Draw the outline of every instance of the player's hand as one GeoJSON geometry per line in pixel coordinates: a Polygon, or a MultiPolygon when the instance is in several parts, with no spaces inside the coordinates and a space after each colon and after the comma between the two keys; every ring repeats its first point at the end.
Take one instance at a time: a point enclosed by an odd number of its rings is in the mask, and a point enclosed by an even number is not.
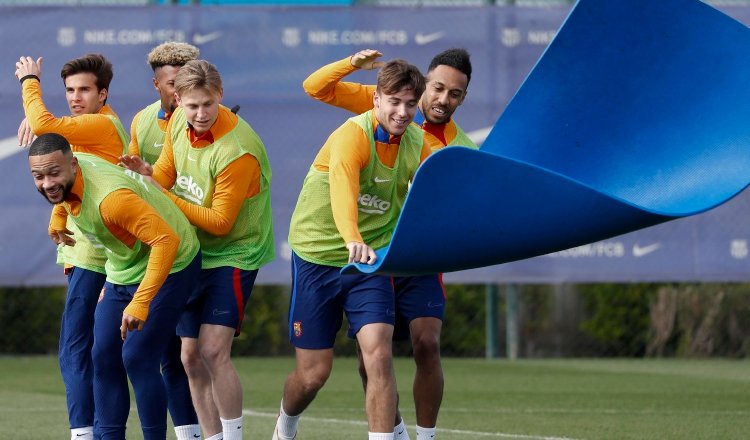
{"type": "Polygon", "coordinates": [[[148,163],[138,156],[134,155],[124,155],[119,157],[119,165],[129,169],[140,174],[144,176],[152,176],[153,172],[153,167],[148,163]]]}
{"type": "Polygon", "coordinates": [[[359,263],[372,265],[377,259],[377,257],[374,250],[365,244],[360,242],[349,242],[346,246],[349,251],[349,256],[348,263],[359,263]]]}
{"type": "Polygon", "coordinates": [[[126,340],[127,332],[133,330],[142,330],[144,322],[137,318],[133,316],[126,313],[123,313],[121,325],[120,329],[121,333],[121,337],[124,342],[125,338],[126,340]]]}
{"type": "Polygon", "coordinates": [[[25,117],[21,122],[18,129],[18,138],[19,146],[23,148],[28,148],[37,136],[32,132],[30,125],[25,117]]]}
{"type": "Polygon", "coordinates": [[[101,303],[103,301],[105,294],[105,287],[102,287],[101,291],[100,292],[99,296],[97,300],[97,303],[101,303]]]}
{"type": "Polygon", "coordinates": [[[49,229],[48,233],[53,242],[54,242],[58,245],[62,244],[68,246],[73,246],[76,244],[76,240],[72,238],[73,232],[66,228],[59,230],[49,229]]]}
{"type": "Polygon", "coordinates": [[[379,69],[385,65],[385,63],[377,60],[377,58],[381,57],[382,53],[376,50],[370,49],[365,49],[351,56],[350,61],[352,66],[365,70],[379,69]]]}
{"type": "Polygon", "coordinates": [[[30,75],[34,75],[40,78],[41,76],[41,71],[42,57],[40,57],[35,61],[30,57],[26,56],[22,56],[16,64],[16,68],[15,75],[19,80],[25,76],[30,75]]]}

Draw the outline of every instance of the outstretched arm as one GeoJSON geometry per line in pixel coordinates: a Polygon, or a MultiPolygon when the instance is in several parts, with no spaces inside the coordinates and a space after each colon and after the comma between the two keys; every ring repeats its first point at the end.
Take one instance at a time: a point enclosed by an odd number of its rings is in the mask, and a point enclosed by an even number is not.
{"type": "Polygon", "coordinates": [[[359,52],[342,60],[327,65],[312,73],[303,83],[303,87],[307,94],[317,100],[349,111],[356,114],[361,114],[373,108],[373,94],[375,90],[375,85],[364,85],[357,83],[340,81],[346,76],[359,69],[374,69],[379,68],[384,64],[376,59],[383,55],[376,50],[368,49],[359,52]]]}

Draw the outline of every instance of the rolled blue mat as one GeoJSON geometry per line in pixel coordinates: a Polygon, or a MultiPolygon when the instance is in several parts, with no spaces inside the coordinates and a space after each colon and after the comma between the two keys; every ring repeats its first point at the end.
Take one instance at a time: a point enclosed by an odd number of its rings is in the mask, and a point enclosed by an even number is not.
{"type": "Polygon", "coordinates": [[[458,147],[444,149],[432,155],[418,170],[389,246],[378,250],[378,261],[373,265],[348,265],[341,271],[405,275],[455,271],[504,263],[566,249],[709,210],[729,200],[750,184],[750,29],[699,0],[580,0],[493,128],[479,151],[458,147]]]}

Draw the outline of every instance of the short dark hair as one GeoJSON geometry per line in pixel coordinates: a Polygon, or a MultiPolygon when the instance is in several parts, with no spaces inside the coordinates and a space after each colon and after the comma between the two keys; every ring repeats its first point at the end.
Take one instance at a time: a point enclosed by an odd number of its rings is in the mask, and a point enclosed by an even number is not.
{"type": "Polygon", "coordinates": [[[416,66],[412,65],[401,59],[396,59],[388,62],[381,69],[378,74],[377,83],[377,92],[391,95],[397,93],[404,88],[415,90],[415,97],[419,98],[424,91],[426,86],[424,77],[416,66]]]}
{"type": "Polygon", "coordinates": [[[67,155],[71,153],[71,149],[70,144],[66,138],[59,134],[55,133],[46,133],[39,136],[33,141],[28,150],[28,156],[39,156],[53,153],[56,151],[61,151],[63,155],[67,155]]]}
{"type": "Polygon", "coordinates": [[[441,65],[445,65],[456,69],[463,73],[467,76],[467,86],[471,78],[472,69],[469,52],[462,48],[451,48],[436,55],[431,61],[428,68],[428,73],[441,65]]]}
{"type": "Polygon", "coordinates": [[[109,90],[110,83],[113,77],[113,71],[112,64],[102,54],[88,54],[81,57],[68,61],[61,69],[61,78],[65,81],[68,76],[80,73],[93,73],[97,79],[96,84],[99,90],[105,89],[109,90]]]}

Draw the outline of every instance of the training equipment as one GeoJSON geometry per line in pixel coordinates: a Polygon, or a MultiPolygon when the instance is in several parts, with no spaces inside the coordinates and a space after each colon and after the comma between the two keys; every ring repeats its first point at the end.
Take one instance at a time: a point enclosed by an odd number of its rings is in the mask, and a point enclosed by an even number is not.
{"type": "Polygon", "coordinates": [[[341,271],[406,275],[456,271],[519,260],[577,246],[709,210],[731,199],[750,183],[750,86],[750,29],[698,0],[580,0],[494,127],[479,151],[458,147],[444,149],[432,155],[417,172],[389,247],[378,250],[378,261],[373,265],[348,265],[341,271]]]}

